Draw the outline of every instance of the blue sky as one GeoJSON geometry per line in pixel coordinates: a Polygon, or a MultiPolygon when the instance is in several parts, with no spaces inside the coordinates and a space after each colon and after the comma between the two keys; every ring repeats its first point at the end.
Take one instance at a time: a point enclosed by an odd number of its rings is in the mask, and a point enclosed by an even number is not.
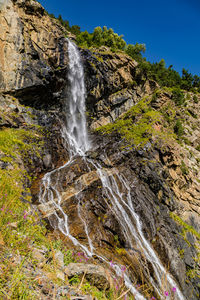
{"type": "Polygon", "coordinates": [[[83,31],[85,30],[92,32],[95,27],[100,26],[105,26],[113,28],[118,34],[123,34],[126,42],[133,44],[137,42],[146,44],[146,49],[145,57],[152,62],[157,62],[164,58],[167,66],[172,64],[174,69],[180,72],[183,67],[192,73],[200,76],[200,0],[120,0],[100,0],[102,1],[82,0],[39,0],[49,13],[54,13],[57,17],[60,13],[64,19],[69,20],[70,25],[79,25],[83,31]]]}

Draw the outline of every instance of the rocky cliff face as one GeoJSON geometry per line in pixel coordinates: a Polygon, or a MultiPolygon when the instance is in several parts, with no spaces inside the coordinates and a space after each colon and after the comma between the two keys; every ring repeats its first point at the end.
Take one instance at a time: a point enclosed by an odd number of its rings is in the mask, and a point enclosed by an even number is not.
{"type": "Polygon", "coordinates": [[[30,102],[35,105],[46,105],[52,101],[56,101],[63,88],[65,75],[65,71],[67,64],[67,42],[65,38],[65,33],[58,23],[52,20],[37,1],[9,1],[3,1],[1,8],[1,14],[0,18],[1,26],[0,33],[1,37],[0,46],[1,51],[0,68],[1,84],[0,88],[2,92],[20,95],[20,99],[25,100],[27,104],[30,102]],[[58,75],[62,72],[62,76],[58,75]]]}
{"type": "MultiPolygon", "coordinates": [[[[165,266],[177,281],[186,299],[199,300],[200,288],[199,260],[200,220],[200,175],[199,171],[200,155],[199,110],[200,96],[196,95],[199,101],[194,101],[192,92],[184,95],[188,98],[186,106],[178,106],[173,102],[170,90],[161,90],[155,82],[146,80],[134,61],[123,53],[113,53],[104,47],[99,49],[79,49],[84,63],[87,94],[87,116],[93,147],[87,156],[103,166],[111,174],[121,174],[129,183],[132,202],[142,222],[143,232],[165,266]],[[184,134],[178,137],[177,120],[181,120],[184,134]],[[129,126],[125,133],[118,128],[123,128],[124,121],[129,126]],[[115,122],[116,126],[108,128],[100,126],[115,122]],[[122,125],[118,126],[119,120],[123,120],[122,125]],[[144,124],[148,125],[141,133],[144,124]]],[[[31,200],[37,209],[40,180],[42,175],[67,161],[68,155],[61,131],[64,121],[63,104],[66,100],[68,87],[66,76],[68,68],[68,61],[66,33],[56,20],[52,20],[37,1],[30,0],[5,0],[0,5],[0,126],[2,134],[9,129],[14,134],[22,129],[33,134],[31,148],[23,149],[18,145],[16,158],[4,147],[0,147],[0,166],[5,175],[17,166],[36,178],[32,180],[25,178],[24,187],[31,187],[32,196],[31,200]]],[[[85,160],[77,158],[71,166],[63,169],[60,173],[60,190],[62,194],[62,208],[68,213],[71,233],[81,242],[88,243],[84,226],[77,207],[79,207],[82,216],[87,222],[90,236],[98,253],[124,265],[130,266],[130,276],[139,284],[145,283],[148,287],[148,274],[153,272],[151,266],[147,264],[136,243],[133,249],[126,242],[121,224],[113,212],[112,207],[103,192],[99,175],[91,163],[89,172],[85,160]]],[[[51,204],[38,206],[42,218],[50,217],[53,213],[51,204]]],[[[73,247],[70,241],[65,239],[65,245],[73,247]]],[[[21,139],[28,143],[26,135],[21,139]]]]}

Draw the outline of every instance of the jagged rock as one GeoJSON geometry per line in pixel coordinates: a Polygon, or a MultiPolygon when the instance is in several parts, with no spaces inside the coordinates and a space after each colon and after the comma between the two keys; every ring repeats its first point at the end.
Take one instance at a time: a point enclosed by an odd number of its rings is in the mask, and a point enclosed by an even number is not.
{"type": "Polygon", "coordinates": [[[0,34],[1,38],[0,43],[0,91],[11,92],[18,95],[28,103],[39,105],[48,98],[49,102],[55,101],[55,94],[53,98],[52,93],[59,92],[61,87],[58,78],[56,83],[56,69],[66,66],[68,60],[67,53],[67,42],[64,37],[63,30],[58,24],[45,13],[44,9],[37,1],[29,0],[19,1],[4,0],[0,12],[0,34]]]}
{"type": "Polygon", "coordinates": [[[65,274],[70,278],[76,275],[84,275],[86,279],[99,289],[101,290],[105,290],[109,288],[112,284],[113,280],[109,271],[106,270],[102,267],[92,264],[72,263],[70,263],[65,269],[65,274]]]}

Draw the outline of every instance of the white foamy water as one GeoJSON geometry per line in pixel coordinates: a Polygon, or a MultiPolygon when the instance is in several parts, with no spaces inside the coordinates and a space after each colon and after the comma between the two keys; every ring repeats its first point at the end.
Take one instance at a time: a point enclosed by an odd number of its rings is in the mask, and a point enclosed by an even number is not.
{"type": "MultiPolygon", "coordinates": [[[[108,197],[112,205],[112,210],[121,227],[127,243],[133,248],[135,242],[138,248],[148,262],[152,265],[154,272],[154,276],[150,276],[149,280],[159,295],[161,299],[165,299],[163,288],[163,279],[165,279],[165,289],[170,291],[173,287],[177,287],[174,299],[181,300],[185,299],[171,275],[165,269],[154,250],[143,234],[141,221],[134,209],[131,197],[130,188],[127,181],[117,171],[115,175],[106,172],[106,170],[102,169],[101,165],[92,160],[87,158],[85,154],[91,147],[88,137],[85,114],[85,98],[84,71],[79,52],[76,46],[70,41],[68,41],[69,62],[69,69],[68,80],[70,84],[70,90],[66,99],[66,125],[62,129],[62,135],[66,140],[68,145],[70,156],[70,160],[63,166],[48,173],[43,177],[41,187],[39,198],[40,202],[44,204],[50,201],[56,211],[48,218],[54,228],[58,229],[66,236],[77,246],[81,248],[91,258],[94,254],[108,264],[110,263],[107,258],[98,255],[90,237],[90,232],[88,228],[87,219],[82,213],[80,204],[81,198],[77,195],[78,203],[78,216],[83,224],[88,241],[89,247],[79,242],[75,237],[71,235],[68,222],[68,217],[61,207],[61,194],[59,190],[59,176],[61,169],[71,165],[77,155],[84,157],[86,165],[92,164],[99,175],[102,185],[102,195],[108,197]],[[54,179],[57,175],[57,180],[54,179]]],[[[129,278],[126,272],[124,275],[125,286],[132,292],[136,300],[145,300],[146,298],[138,291],[129,278]]],[[[121,268],[115,263],[113,267],[118,276],[122,276],[121,268]]]]}
{"type": "Polygon", "coordinates": [[[66,107],[67,111],[66,118],[67,127],[63,128],[64,135],[66,135],[69,146],[69,151],[71,156],[78,155],[76,154],[83,156],[88,149],[89,151],[90,145],[87,130],[86,124],[85,109],[85,95],[84,72],[83,67],[81,62],[81,58],[78,50],[76,46],[72,42],[68,40],[69,67],[68,79],[70,84],[69,94],[67,98],[66,107]]]}

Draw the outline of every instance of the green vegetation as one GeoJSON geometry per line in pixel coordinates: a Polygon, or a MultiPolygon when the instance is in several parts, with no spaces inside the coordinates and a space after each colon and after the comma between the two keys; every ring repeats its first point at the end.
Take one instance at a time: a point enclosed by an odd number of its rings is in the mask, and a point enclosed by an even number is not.
{"type": "Polygon", "coordinates": [[[183,93],[180,89],[181,88],[174,88],[172,91],[172,98],[176,105],[180,106],[184,104],[185,102],[184,94],[183,93]]]}
{"type": "MultiPolygon", "coordinates": [[[[170,215],[171,218],[181,226],[182,230],[181,235],[189,247],[191,247],[191,243],[189,242],[187,238],[187,234],[188,232],[192,234],[197,239],[195,243],[194,244],[195,250],[196,248],[196,253],[195,257],[193,257],[194,262],[194,266],[195,267],[191,268],[188,267],[186,274],[188,276],[189,280],[196,278],[198,281],[200,278],[200,272],[199,268],[200,258],[200,233],[195,230],[193,226],[190,225],[185,222],[178,216],[174,213],[171,212],[170,215]]],[[[179,253],[182,258],[183,258],[184,254],[184,249],[179,249],[179,253]]]]}
{"type": "Polygon", "coordinates": [[[104,25],[103,30],[100,26],[95,28],[93,33],[89,33],[86,31],[82,32],[77,36],[77,40],[76,40],[79,46],[85,47],[87,48],[94,47],[99,48],[97,47],[104,46],[108,47],[113,51],[120,50],[124,50],[126,43],[122,37],[124,36],[119,36],[118,34],[114,33],[113,29],[109,29],[105,26],[104,25]]]}
{"type": "Polygon", "coordinates": [[[21,155],[28,153],[35,153],[35,150],[39,156],[38,147],[38,142],[40,146],[42,145],[40,141],[39,131],[34,130],[34,128],[28,130],[22,129],[16,129],[10,128],[12,129],[5,129],[0,131],[0,149],[4,154],[5,156],[9,156],[15,158],[20,154],[21,155]]]}
{"type": "Polygon", "coordinates": [[[184,258],[184,249],[179,249],[179,254],[182,259],[184,258]]]}
{"type": "Polygon", "coordinates": [[[170,215],[171,218],[175,221],[182,227],[184,232],[187,233],[185,232],[189,232],[191,233],[199,239],[200,239],[200,233],[199,233],[195,230],[193,226],[190,225],[183,221],[180,217],[175,214],[171,212],[170,215]]]}
{"type": "Polygon", "coordinates": [[[194,95],[193,99],[194,103],[198,103],[199,101],[198,97],[195,95],[194,95]]]}
{"type": "Polygon", "coordinates": [[[146,46],[144,44],[140,44],[136,43],[135,45],[129,44],[125,49],[126,54],[127,54],[134,59],[139,62],[142,62],[143,60],[142,53],[145,53],[146,49],[146,46]]]}
{"type": "Polygon", "coordinates": [[[96,130],[104,134],[108,134],[112,132],[118,132],[124,140],[126,145],[135,147],[139,148],[143,147],[150,141],[152,141],[153,137],[163,138],[170,137],[161,128],[162,116],[159,112],[151,108],[150,103],[151,99],[147,98],[143,98],[139,103],[134,106],[126,113],[122,117],[112,124],[104,125],[96,130]]]}
{"type": "Polygon", "coordinates": [[[29,200],[30,202],[30,193],[29,189],[25,189],[24,184],[30,178],[25,170],[21,169],[21,162],[19,158],[20,155],[27,155],[28,151],[34,151],[34,144],[39,138],[38,133],[27,131],[23,129],[5,129],[0,131],[0,145],[1,161],[8,163],[8,166],[0,169],[0,188],[1,192],[0,199],[0,231],[1,247],[4,246],[0,253],[1,265],[0,296],[2,297],[8,295],[10,299],[30,299],[29,281],[21,270],[25,260],[30,260],[30,242],[33,242],[37,246],[44,242],[46,230],[45,226],[40,223],[36,214],[30,211],[29,200]],[[16,252],[24,257],[24,258],[20,264],[16,267],[11,264],[6,257],[8,257],[7,252],[12,253],[11,255],[16,255],[16,252]],[[10,281],[12,283],[9,289],[6,283],[10,281]],[[23,298],[18,296],[23,294],[23,298]]]}
{"type": "Polygon", "coordinates": [[[152,63],[148,62],[144,57],[140,62],[138,68],[141,69],[142,73],[145,74],[146,78],[152,79],[159,83],[161,87],[167,86],[165,87],[176,87],[177,89],[181,89],[194,92],[196,91],[200,92],[200,77],[196,75],[193,76],[193,75],[183,68],[182,71],[182,76],[176,71],[174,70],[172,65],[167,68],[164,59],[163,60],[162,58],[160,62],[152,63]]]}
{"type": "MultiPolygon", "coordinates": [[[[29,220],[25,220],[24,216],[27,214],[24,212],[30,209],[28,202],[30,201],[30,191],[24,188],[24,182],[31,179],[25,170],[21,166],[20,156],[26,158],[34,153],[34,154],[39,156],[39,149],[42,145],[41,137],[38,130],[12,129],[10,129],[5,129],[0,131],[0,151],[1,155],[0,160],[8,165],[0,169],[0,186],[1,194],[0,205],[1,209],[0,218],[0,228],[3,239],[7,244],[15,248],[23,248],[26,252],[26,242],[23,237],[25,234],[32,238],[36,235],[36,240],[40,240],[44,233],[44,228],[36,226],[32,227],[29,223],[33,221],[33,216],[30,216],[29,220]],[[16,228],[18,228],[20,233],[18,236],[12,231],[8,225],[14,223],[16,223],[16,228]]],[[[30,163],[29,159],[26,163],[30,163]]]]}
{"type": "Polygon", "coordinates": [[[180,119],[178,119],[175,124],[174,129],[174,131],[179,139],[182,138],[182,137],[184,133],[184,129],[182,123],[180,119]]]}

